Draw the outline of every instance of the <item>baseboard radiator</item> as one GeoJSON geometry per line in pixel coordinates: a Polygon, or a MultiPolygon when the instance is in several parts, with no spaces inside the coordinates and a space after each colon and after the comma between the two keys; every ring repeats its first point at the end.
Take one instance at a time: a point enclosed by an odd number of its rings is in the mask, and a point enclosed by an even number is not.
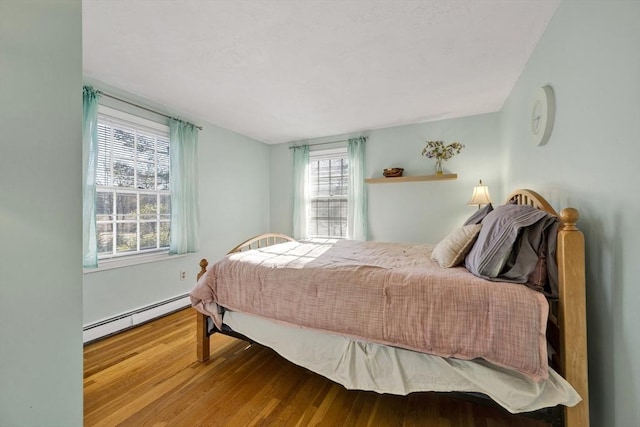
{"type": "Polygon", "coordinates": [[[83,331],[83,343],[87,343],[142,324],[184,308],[191,305],[189,295],[184,294],[147,306],[107,319],[84,326],[83,331]]]}

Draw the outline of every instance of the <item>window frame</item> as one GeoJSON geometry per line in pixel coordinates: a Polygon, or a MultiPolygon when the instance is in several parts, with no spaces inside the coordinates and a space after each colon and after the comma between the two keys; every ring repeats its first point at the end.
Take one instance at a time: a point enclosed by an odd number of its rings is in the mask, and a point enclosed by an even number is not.
{"type": "MultiPolygon", "coordinates": [[[[96,220],[96,233],[99,224],[110,224],[114,227],[128,223],[136,224],[136,251],[122,253],[98,254],[98,268],[84,269],[86,273],[169,259],[169,246],[146,249],[140,249],[141,240],[140,231],[141,223],[156,223],[156,239],[161,238],[159,228],[163,222],[171,225],[171,212],[162,214],[160,210],[160,195],[166,195],[171,199],[170,184],[166,190],[138,188],[134,187],[105,186],[96,184],[96,198],[99,193],[111,193],[114,206],[110,220],[96,220]],[[123,214],[118,214],[116,206],[117,200],[117,194],[136,194],[136,210],[135,219],[118,218],[123,214]],[[140,209],[140,198],[145,195],[156,195],[156,206],[155,219],[141,218],[140,209]],[[161,219],[161,215],[167,215],[166,219],[161,219]]],[[[164,124],[143,118],[139,116],[99,104],[98,113],[98,122],[108,122],[114,125],[120,125],[124,128],[129,128],[145,133],[150,133],[164,137],[169,141],[170,131],[168,124],[164,124]]],[[[155,178],[157,180],[158,167],[157,150],[156,146],[156,156],[154,160],[155,178]]],[[[114,230],[113,235],[115,249],[117,234],[114,230]]],[[[161,244],[156,240],[156,245],[161,244]]],[[[134,173],[137,174],[137,168],[134,173]]]]}
{"type": "MultiPolygon", "coordinates": [[[[333,239],[342,240],[348,238],[348,217],[349,195],[348,186],[350,185],[349,180],[349,172],[348,155],[347,146],[343,147],[313,150],[309,152],[308,196],[307,217],[307,234],[309,239],[333,239]],[[345,192],[345,194],[324,196],[315,196],[312,179],[311,164],[313,162],[324,160],[337,160],[342,159],[347,165],[346,173],[341,173],[340,178],[343,182],[346,181],[346,187],[341,187],[345,192]],[[311,233],[312,227],[312,222],[315,218],[316,224],[318,224],[318,219],[312,215],[313,210],[312,205],[315,200],[324,200],[328,201],[337,200],[344,201],[344,206],[340,208],[345,210],[344,216],[340,216],[341,222],[345,227],[343,236],[333,236],[328,233],[325,235],[320,235],[311,233]]],[[[328,222],[327,227],[329,230],[332,225],[328,222]]],[[[331,216],[327,216],[327,221],[330,221],[331,216]]]]}

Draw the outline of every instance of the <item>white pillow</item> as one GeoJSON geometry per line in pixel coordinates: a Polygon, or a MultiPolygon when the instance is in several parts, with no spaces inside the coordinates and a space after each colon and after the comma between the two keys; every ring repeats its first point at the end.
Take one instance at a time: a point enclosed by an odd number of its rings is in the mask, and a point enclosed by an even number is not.
{"type": "Polygon", "coordinates": [[[464,226],[455,230],[437,244],[432,253],[432,260],[437,261],[440,266],[444,268],[449,268],[454,267],[460,264],[471,249],[481,229],[481,224],[473,224],[464,226]]]}

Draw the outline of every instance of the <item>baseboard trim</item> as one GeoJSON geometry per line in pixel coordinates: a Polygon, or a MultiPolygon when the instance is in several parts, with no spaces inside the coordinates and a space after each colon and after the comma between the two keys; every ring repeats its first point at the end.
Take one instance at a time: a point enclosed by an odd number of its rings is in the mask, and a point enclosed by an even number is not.
{"type": "Polygon", "coordinates": [[[97,322],[87,325],[83,329],[83,343],[87,344],[125,330],[142,324],[182,309],[190,305],[190,299],[188,294],[184,294],[116,316],[97,322]]]}

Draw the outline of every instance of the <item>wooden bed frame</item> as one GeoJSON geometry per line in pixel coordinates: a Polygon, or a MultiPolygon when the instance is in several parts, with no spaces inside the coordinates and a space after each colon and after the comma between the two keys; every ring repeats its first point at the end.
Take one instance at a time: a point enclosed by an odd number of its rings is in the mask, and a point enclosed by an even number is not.
{"type": "MultiPolygon", "coordinates": [[[[587,352],[585,277],[584,236],[576,226],[580,214],[575,208],[564,208],[559,215],[561,221],[557,238],[557,255],[559,298],[550,302],[550,311],[547,332],[547,339],[553,350],[551,365],[572,385],[582,398],[581,402],[573,407],[566,407],[564,413],[564,427],[589,427],[589,406],[587,352]]],[[[529,205],[558,216],[558,214],[544,198],[534,191],[525,189],[515,191],[508,196],[507,202],[513,201],[521,205],[529,205]]],[[[233,248],[229,253],[239,252],[245,250],[264,247],[294,239],[283,234],[275,233],[267,233],[248,240],[233,248]]],[[[210,343],[207,327],[207,315],[197,312],[197,356],[199,361],[203,362],[209,359],[210,343]]],[[[201,270],[198,275],[198,279],[205,273],[208,265],[207,259],[203,259],[200,263],[201,270]]],[[[232,331],[217,331],[227,334],[246,340],[243,336],[232,331]]]]}

